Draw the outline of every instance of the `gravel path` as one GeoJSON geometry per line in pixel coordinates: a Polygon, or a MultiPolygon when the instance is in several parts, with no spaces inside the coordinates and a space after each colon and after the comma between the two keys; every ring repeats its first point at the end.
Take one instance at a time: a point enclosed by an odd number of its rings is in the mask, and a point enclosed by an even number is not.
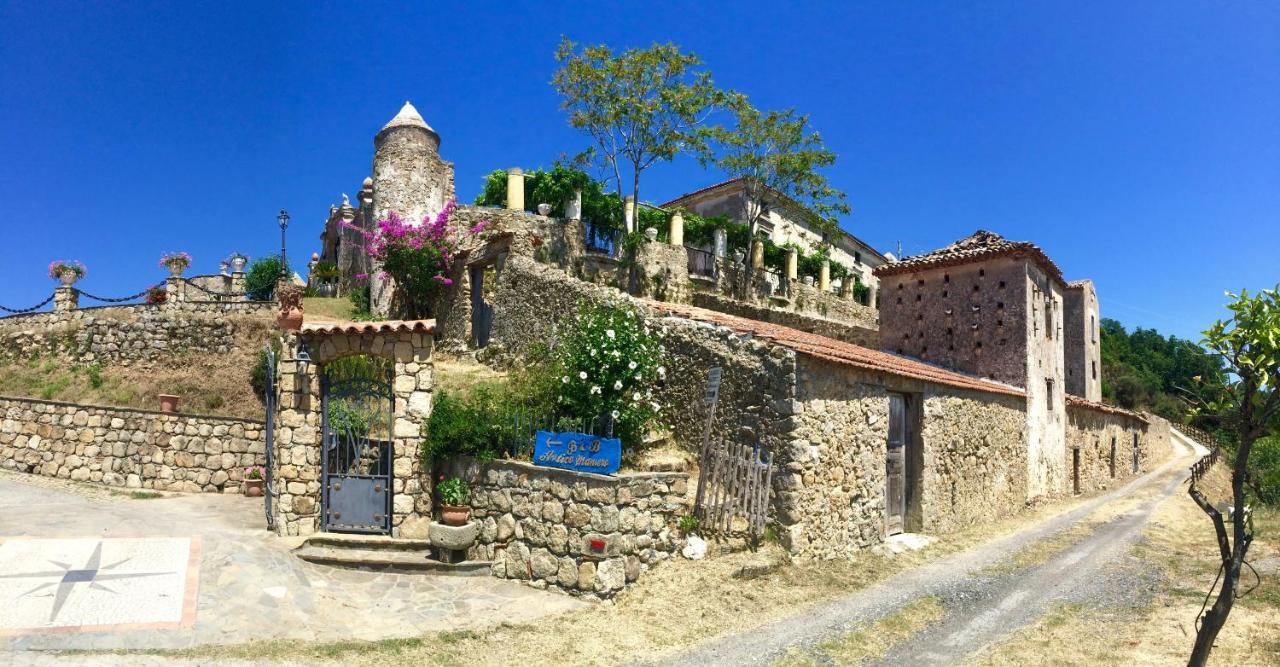
{"type": "Polygon", "coordinates": [[[1129,545],[1136,541],[1153,508],[1178,488],[1191,457],[1181,453],[1156,470],[1076,508],[1031,527],[893,577],[877,585],[748,631],[711,640],[657,664],[673,665],[755,665],[772,663],[793,647],[806,648],[841,635],[884,616],[923,596],[937,596],[946,611],[944,617],[922,634],[893,648],[880,664],[956,664],[992,642],[1033,621],[1056,601],[1109,603],[1139,600],[1149,594],[1155,576],[1128,554],[1129,545]],[[1160,490],[1135,508],[1106,523],[1040,565],[1009,571],[1008,558],[1024,547],[1070,527],[1108,503],[1120,501],[1154,484],[1160,490]]]}

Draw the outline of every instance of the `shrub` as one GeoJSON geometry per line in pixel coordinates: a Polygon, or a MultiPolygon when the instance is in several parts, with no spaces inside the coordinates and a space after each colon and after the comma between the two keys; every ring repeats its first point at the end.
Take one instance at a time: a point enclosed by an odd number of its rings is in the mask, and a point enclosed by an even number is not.
{"type": "Polygon", "coordinates": [[[469,488],[465,481],[459,478],[450,478],[441,482],[437,485],[436,490],[441,503],[445,505],[459,506],[468,502],[469,496],[469,488]]]}
{"type": "MultiPolygon", "coordinates": [[[[254,394],[260,401],[264,400],[267,383],[267,356],[265,348],[258,352],[254,366],[251,371],[250,378],[250,384],[254,394]]],[[[278,361],[279,360],[282,349],[279,339],[272,337],[269,343],[278,361]]]]}
{"type": "Polygon", "coordinates": [[[147,290],[145,298],[145,303],[148,305],[159,305],[167,302],[167,290],[162,286],[156,286],[147,290]]]}
{"type": "Polygon", "coordinates": [[[248,296],[252,300],[264,301],[272,299],[277,284],[282,274],[288,271],[287,263],[282,271],[281,259],[274,255],[260,256],[250,264],[245,276],[245,290],[248,296]]]}
{"type": "Polygon", "coordinates": [[[582,303],[569,335],[557,350],[555,360],[560,379],[557,394],[557,412],[561,415],[585,420],[608,416],[615,425],[615,434],[626,443],[638,444],[648,426],[660,412],[660,405],[652,399],[652,388],[665,378],[665,368],[662,364],[663,349],[658,331],[651,328],[631,306],[618,300],[600,304],[582,303]]]}

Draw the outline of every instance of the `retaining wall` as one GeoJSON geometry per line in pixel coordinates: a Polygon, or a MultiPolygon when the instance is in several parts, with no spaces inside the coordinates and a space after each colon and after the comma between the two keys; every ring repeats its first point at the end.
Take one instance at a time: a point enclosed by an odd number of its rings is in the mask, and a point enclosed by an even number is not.
{"type": "Polygon", "coordinates": [[[0,397],[0,468],[51,477],[99,483],[116,487],[196,492],[237,491],[243,478],[244,467],[265,465],[264,423],[258,421],[15,398],[0,397]]]}

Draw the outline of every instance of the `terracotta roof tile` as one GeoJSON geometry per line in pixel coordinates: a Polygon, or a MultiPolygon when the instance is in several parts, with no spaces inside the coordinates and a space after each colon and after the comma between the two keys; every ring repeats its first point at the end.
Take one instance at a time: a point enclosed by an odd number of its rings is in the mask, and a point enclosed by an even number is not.
{"type": "Polygon", "coordinates": [[[965,264],[1004,255],[1029,258],[1041,264],[1055,281],[1066,286],[1060,268],[1034,243],[1010,241],[995,233],[980,229],[968,237],[959,240],[945,247],[926,253],[909,257],[876,268],[873,273],[878,276],[892,275],[920,270],[965,264]]]}
{"type": "Polygon", "coordinates": [[[1131,417],[1145,423],[1149,423],[1145,416],[1139,413],[1108,404],[1088,400],[1082,397],[1070,394],[1065,394],[1066,404],[1070,407],[1078,407],[1113,414],[1131,417]]]}
{"type": "Polygon", "coordinates": [[[645,303],[655,312],[727,327],[741,333],[750,333],[806,355],[836,363],[866,370],[886,373],[961,388],[1022,397],[1026,394],[1021,388],[938,367],[916,360],[879,351],[779,325],[735,316],[691,306],[651,301],[645,303]]]}
{"type": "Polygon", "coordinates": [[[351,321],[343,322],[329,322],[303,323],[301,330],[302,335],[315,334],[350,333],[398,333],[409,332],[430,334],[435,332],[435,319],[425,320],[393,320],[362,322],[351,321]]]}

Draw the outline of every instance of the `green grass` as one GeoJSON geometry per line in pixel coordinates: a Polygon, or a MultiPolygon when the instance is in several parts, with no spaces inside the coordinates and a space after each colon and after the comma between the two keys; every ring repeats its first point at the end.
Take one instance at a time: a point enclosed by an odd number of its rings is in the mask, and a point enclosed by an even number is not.
{"type": "Polygon", "coordinates": [[[327,319],[327,320],[346,321],[353,319],[354,310],[353,305],[346,297],[325,298],[321,297],[308,297],[303,299],[304,316],[306,320],[327,319]]]}

